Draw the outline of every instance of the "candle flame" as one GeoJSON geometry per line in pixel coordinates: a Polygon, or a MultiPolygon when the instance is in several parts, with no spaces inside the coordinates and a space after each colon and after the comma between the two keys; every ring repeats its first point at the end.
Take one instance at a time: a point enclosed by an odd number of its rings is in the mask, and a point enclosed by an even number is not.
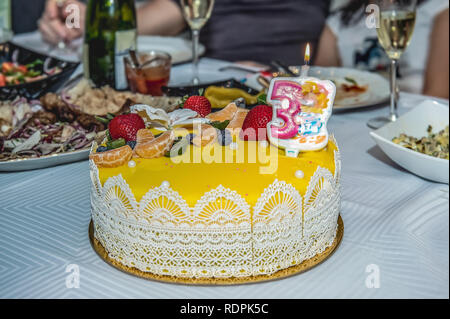
{"type": "Polygon", "coordinates": [[[310,63],[310,44],[308,43],[306,47],[304,60],[307,65],[310,63]]]}

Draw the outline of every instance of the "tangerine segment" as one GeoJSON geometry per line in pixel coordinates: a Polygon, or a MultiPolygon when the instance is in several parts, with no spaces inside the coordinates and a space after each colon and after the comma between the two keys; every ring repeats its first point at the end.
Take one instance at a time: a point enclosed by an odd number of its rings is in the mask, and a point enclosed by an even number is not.
{"type": "Polygon", "coordinates": [[[236,104],[235,103],[231,103],[223,109],[221,111],[209,114],[206,118],[214,122],[215,121],[223,122],[224,121],[229,120],[231,121],[235,115],[238,110],[238,108],[236,104]]]}
{"type": "Polygon", "coordinates": [[[142,158],[149,159],[156,158],[164,156],[166,152],[170,151],[174,141],[174,136],[173,131],[166,131],[161,135],[153,140],[137,143],[134,150],[138,156],[142,158]]]}
{"type": "Polygon", "coordinates": [[[130,146],[126,145],[119,148],[111,150],[104,152],[95,153],[90,155],[89,158],[94,161],[97,167],[104,168],[112,168],[121,166],[128,162],[132,158],[133,152],[130,146]]]}
{"type": "Polygon", "coordinates": [[[195,136],[192,141],[193,144],[198,147],[203,147],[207,145],[216,141],[217,139],[217,130],[213,127],[210,125],[206,124],[202,124],[197,126],[195,132],[194,131],[195,136]]]}
{"type": "Polygon", "coordinates": [[[233,134],[239,134],[239,132],[242,128],[244,122],[249,110],[241,108],[239,108],[234,117],[231,121],[227,127],[227,131],[228,130],[233,134]]]}
{"type": "Polygon", "coordinates": [[[151,131],[148,129],[142,129],[138,131],[137,134],[136,142],[138,143],[142,143],[153,140],[155,138],[151,131]]]}

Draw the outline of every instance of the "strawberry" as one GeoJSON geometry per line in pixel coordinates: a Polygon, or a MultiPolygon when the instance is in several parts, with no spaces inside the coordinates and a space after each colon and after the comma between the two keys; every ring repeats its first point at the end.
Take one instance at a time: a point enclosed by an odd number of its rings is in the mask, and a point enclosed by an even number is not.
{"type": "Polygon", "coordinates": [[[121,138],[125,139],[126,142],[132,141],[136,141],[137,132],[141,129],[145,129],[145,124],[142,118],[138,114],[134,114],[126,114],[117,116],[112,119],[109,123],[108,127],[111,138],[115,140],[121,138]]]}
{"type": "Polygon", "coordinates": [[[190,109],[198,113],[201,117],[205,117],[209,114],[211,113],[211,104],[209,100],[206,97],[202,96],[190,96],[184,103],[183,107],[187,109],[190,109]]]}
{"type": "Polygon", "coordinates": [[[272,119],[273,111],[271,106],[265,105],[258,105],[251,110],[247,115],[244,121],[240,135],[240,139],[247,141],[263,140],[267,140],[267,125],[272,119]]]}

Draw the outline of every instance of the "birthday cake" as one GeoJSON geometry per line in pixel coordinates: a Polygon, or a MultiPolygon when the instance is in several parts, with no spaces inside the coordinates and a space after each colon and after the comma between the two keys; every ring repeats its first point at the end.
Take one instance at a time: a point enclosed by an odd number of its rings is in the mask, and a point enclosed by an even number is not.
{"type": "Polygon", "coordinates": [[[335,91],[333,83],[310,78],[281,78],[273,80],[267,98],[268,105],[261,105],[249,110],[232,103],[219,112],[211,113],[206,101],[199,97],[186,101],[184,108],[170,113],[145,105],[131,106],[131,113],[114,118],[109,124],[108,139],[102,144],[93,146],[90,157],[92,219],[95,239],[103,248],[111,260],[130,269],[161,276],[196,279],[207,278],[237,278],[270,275],[300,264],[322,253],[335,242],[340,208],[340,159],[338,146],[333,136],[328,134],[326,125],[331,113],[335,91]]]}

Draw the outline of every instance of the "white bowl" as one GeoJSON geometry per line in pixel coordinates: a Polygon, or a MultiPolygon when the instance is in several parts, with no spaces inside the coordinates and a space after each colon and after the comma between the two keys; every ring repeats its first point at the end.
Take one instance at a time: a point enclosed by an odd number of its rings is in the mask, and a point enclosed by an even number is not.
{"type": "Polygon", "coordinates": [[[390,157],[393,161],[407,170],[419,176],[429,180],[441,183],[449,184],[449,161],[420,153],[406,148],[392,142],[393,138],[398,136],[402,133],[419,138],[423,137],[428,135],[427,129],[430,124],[433,128],[433,132],[437,132],[445,128],[449,123],[449,105],[430,100],[426,100],[409,112],[399,118],[396,122],[390,123],[377,130],[369,133],[385,154],[390,157]]]}

